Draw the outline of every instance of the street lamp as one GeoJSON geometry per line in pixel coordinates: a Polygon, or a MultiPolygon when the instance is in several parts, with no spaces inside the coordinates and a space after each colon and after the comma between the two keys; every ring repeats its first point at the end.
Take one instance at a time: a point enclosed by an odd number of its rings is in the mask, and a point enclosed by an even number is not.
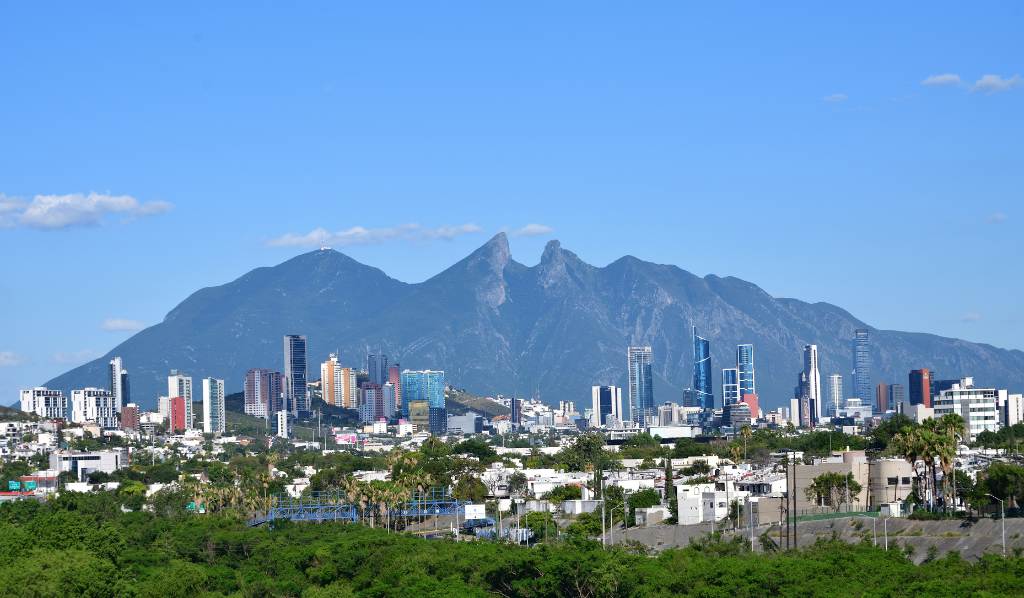
{"type": "Polygon", "coordinates": [[[883,519],[884,544],[884,549],[888,552],[887,531],[887,522],[891,515],[884,518],[883,519]]]}
{"type": "Polygon", "coordinates": [[[1005,524],[1005,517],[1004,500],[991,494],[986,495],[999,501],[1001,510],[1001,525],[1002,547],[1002,554],[1005,558],[1006,554],[1006,547],[1005,524]]]}

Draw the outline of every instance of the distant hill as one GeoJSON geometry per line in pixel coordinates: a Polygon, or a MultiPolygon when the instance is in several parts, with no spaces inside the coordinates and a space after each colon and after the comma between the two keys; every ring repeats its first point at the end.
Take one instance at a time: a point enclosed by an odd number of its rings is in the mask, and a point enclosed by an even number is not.
{"type": "Polygon", "coordinates": [[[459,262],[425,282],[407,285],[331,249],[302,254],[274,267],[258,268],[225,285],[198,290],[170,312],[163,321],[138,333],[102,357],[45,383],[61,389],[106,384],[106,365],[112,355],[122,355],[130,374],[134,401],[150,408],[165,389],[167,372],[174,367],[194,375],[196,389],[202,376],[224,377],[229,392],[241,390],[245,370],[255,367],[282,369],[282,335],[296,333],[308,335],[310,377],[318,377],[317,364],[338,348],[345,364],[362,365],[368,350],[379,348],[408,369],[445,369],[449,383],[481,393],[539,397],[550,404],[567,399],[586,406],[592,384],[626,384],[626,347],[632,344],[653,346],[656,402],[678,401],[691,378],[692,350],[689,326],[692,321],[711,343],[717,402],[722,368],[734,365],[736,344],[755,343],[758,391],[768,408],[787,404],[801,367],[801,347],[808,342],[818,344],[823,381],[830,372],[848,376],[852,368],[851,340],[856,327],[871,329],[875,381],[904,382],[911,368],[930,367],[946,379],[972,374],[982,384],[1024,389],[1024,352],[931,335],[874,329],[837,306],[772,297],[754,284],[733,277],[696,276],[675,266],[654,264],[626,256],[604,267],[591,266],[553,240],[547,245],[539,264],[529,267],[512,260],[506,238],[502,233],[459,262]]]}

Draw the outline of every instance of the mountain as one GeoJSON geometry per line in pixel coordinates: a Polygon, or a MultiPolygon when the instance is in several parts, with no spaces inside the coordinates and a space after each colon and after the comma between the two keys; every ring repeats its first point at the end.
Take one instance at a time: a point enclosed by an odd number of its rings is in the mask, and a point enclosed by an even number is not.
{"type": "Polygon", "coordinates": [[[307,334],[310,378],[318,378],[317,364],[338,349],[343,363],[363,366],[367,351],[380,349],[407,369],[444,369],[452,383],[482,394],[507,393],[588,404],[592,384],[626,385],[626,346],[652,345],[656,402],[677,401],[690,380],[692,364],[691,321],[710,342],[718,403],[721,369],[735,364],[735,345],[754,342],[761,405],[787,405],[800,370],[803,344],[818,344],[823,382],[829,373],[843,373],[849,394],[854,329],[870,328],[875,382],[906,382],[909,369],[929,366],[945,379],[973,375],[980,383],[1020,390],[1024,385],[1024,352],[931,335],[874,329],[837,306],[773,297],[752,283],[730,277],[699,277],[675,266],[649,263],[627,256],[604,267],[591,266],[553,240],[547,245],[539,264],[531,267],[513,261],[505,235],[500,233],[466,258],[425,282],[409,285],[335,251],[324,249],[301,255],[274,267],[258,268],[232,282],[196,292],[171,311],[162,322],[136,334],[103,357],[50,380],[46,386],[64,389],[106,385],[106,365],[112,355],[122,356],[131,376],[133,400],[151,408],[166,388],[166,372],[175,367],[195,377],[224,377],[228,392],[240,391],[247,368],[282,368],[282,335],[307,334]]]}

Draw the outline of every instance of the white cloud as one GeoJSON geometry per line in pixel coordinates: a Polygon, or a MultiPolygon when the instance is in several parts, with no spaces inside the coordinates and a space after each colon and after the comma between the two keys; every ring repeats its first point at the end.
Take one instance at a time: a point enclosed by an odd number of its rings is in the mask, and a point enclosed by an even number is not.
{"type": "Polygon", "coordinates": [[[528,237],[549,235],[554,232],[554,228],[547,225],[535,223],[530,223],[520,228],[512,230],[509,234],[514,237],[528,237]]]}
{"type": "Polygon", "coordinates": [[[53,354],[52,358],[55,363],[65,365],[78,365],[83,363],[100,357],[103,353],[89,349],[70,352],[58,352],[53,354]]]}
{"type": "Polygon", "coordinates": [[[19,226],[40,229],[53,230],[79,226],[88,226],[101,224],[108,216],[119,215],[127,219],[164,213],[174,207],[170,203],[163,201],[141,202],[132,196],[124,195],[118,196],[94,193],[87,194],[47,195],[35,195],[30,202],[0,194],[0,226],[8,227],[19,226]]]}
{"type": "Polygon", "coordinates": [[[989,94],[1007,91],[1022,84],[1021,76],[1016,74],[1008,78],[1002,78],[1001,76],[992,74],[986,74],[976,81],[970,91],[987,93],[989,94]]]}
{"type": "Polygon", "coordinates": [[[1000,212],[995,212],[989,216],[986,220],[987,223],[992,224],[999,224],[1005,222],[1008,218],[1007,214],[1000,212]]]}
{"type": "Polygon", "coordinates": [[[845,101],[849,98],[845,93],[836,93],[824,97],[823,100],[830,103],[837,103],[845,101]]]}
{"type": "Polygon", "coordinates": [[[23,363],[24,360],[18,355],[11,351],[0,351],[0,367],[10,367],[17,366],[23,363]]]}
{"type": "Polygon", "coordinates": [[[267,245],[276,247],[299,246],[345,246],[375,244],[393,240],[450,240],[462,235],[481,232],[483,228],[471,223],[459,225],[430,228],[423,227],[419,224],[409,223],[393,227],[375,228],[368,228],[357,226],[341,231],[331,232],[323,228],[317,228],[305,234],[289,233],[268,241],[267,245]]]}
{"type": "Polygon", "coordinates": [[[946,74],[932,75],[923,80],[920,84],[927,86],[945,86],[958,85],[962,82],[959,74],[945,73],[946,74]]]}
{"type": "Polygon", "coordinates": [[[101,328],[106,331],[120,332],[125,331],[130,331],[132,332],[141,330],[146,327],[143,322],[136,320],[120,318],[108,318],[102,323],[101,328]]]}
{"type": "Polygon", "coordinates": [[[982,315],[976,312],[968,312],[961,317],[961,321],[967,323],[971,323],[980,321],[982,319],[982,315]]]}

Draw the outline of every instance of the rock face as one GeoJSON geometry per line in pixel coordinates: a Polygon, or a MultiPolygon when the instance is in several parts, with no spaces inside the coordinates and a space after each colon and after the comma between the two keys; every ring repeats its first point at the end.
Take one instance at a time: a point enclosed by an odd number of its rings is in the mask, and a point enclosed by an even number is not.
{"type": "Polygon", "coordinates": [[[873,352],[873,381],[906,383],[909,369],[929,366],[943,379],[972,374],[979,383],[1021,390],[1024,385],[1024,353],[926,334],[875,330],[834,305],[771,297],[756,285],[731,277],[699,277],[677,267],[649,263],[627,256],[603,268],[590,266],[555,241],[549,242],[538,265],[531,267],[512,261],[506,236],[500,233],[466,258],[422,284],[405,284],[333,250],[310,251],[274,267],[258,268],[230,283],[197,291],[169,313],[163,322],[136,334],[102,358],[65,373],[45,385],[65,389],[106,385],[106,365],[112,355],[121,355],[130,373],[133,399],[148,409],[166,389],[166,372],[175,367],[195,377],[224,377],[228,393],[240,391],[247,368],[282,368],[282,335],[307,334],[310,377],[318,378],[317,364],[338,349],[343,363],[363,367],[367,351],[380,349],[407,368],[445,369],[450,382],[478,393],[515,393],[520,396],[539,395],[544,401],[574,400],[580,408],[589,405],[591,384],[626,384],[626,346],[652,345],[656,402],[677,401],[690,382],[692,364],[691,321],[710,342],[718,405],[721,369],[734,366],[736,344],[754,343],[758,393],[766,407],[787,406],[801,366],[802,345],[818,344],[824,390],[828,374],[841,373],[851,394],[852,340],[855,328],[871,328],[873,352]]]}

